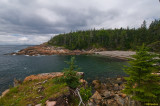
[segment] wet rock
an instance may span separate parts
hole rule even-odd
[[[125,100],[124,102],[124,98],[123,100],[118,94],[117,96],[116,94],[115,99],[120,106],[124,106]]]
[[[113,103],[106,105],[109,106],[119,106],[118,103],[114,102],[111,102]]]
[[[46,106],[56,106],[56,101],[48,101],[47,99],[46,104]]]
[[[115,101],[112,99],[108,99],[107,102],[107,104],[111,104]]]
[[[78,72],[77,74],[79,77],[80,75],[82,79],[84,76],[84,72]]]
[[[43,82],[39,82],[34,85],[41,85],[42,83]]]
[[[43,91],[45,88],[42,86],[41,86],[37,88],[37,92],[39,93]]]
[[[54,106],[68,106],[69,105],[68,102],[69,104],[68,97],[69,96],[64,95],[59,97],[53,100],[56,101],[56,105]]]
[[[125,103],[124,105],[127,106],[129,105],[129,97],[125,97],[124,99]]]
[[[116,84],[114,86],[114,91],[118,91],[119,90],[119,86],[120,85]]]
[[[92,83],[94,85],[100,85],[102,83],[98,80],[93,80]]]
[[[0,98],[5,96],[5,95],[11,90],[7,89],[3,92],[2,91],[2,96]]]
[[[49,80],[46,80],[42,82],[43,84],[47,82]]]
[[[105,91],[103,94],[104,97],[107,98],[111,96],[111,95],[110,91]]]
[[[96,91],[92,97],[90,98],[94,99],[101,100],[102,98],[100,94]]]
[[[117,81],[117,83],[119,86],[123,84],[123,82],[121,81]]]
[[[38,105],[34,105],[37,106],[42,106],[42,104],[36,104]]]
[[[22,81],[21,80],[17,80],[15,77],[13,85],[15,86],[13,87],[16,87],[20,85],[21,83],[22,85]]]
[[[83,86],[87,86],[88,84],[88,82],[86,80],[82,79],[80,79],[80,84],[81,82]]]
[[[117,78],[118,82],[119,81],[123,80],[121,78]]]
[[[36,99],[40,99],[38,98],[43,99],[43,96],[38,96],[40,97],[36,97]]]
[[[123,84],[119,86],[119,90],[123,90],[124,89],[124,85]]]
[[[88,106],[98,106],[92,102],[90,102],[89,101]]]
[[[91,83],[94,85],[95,90],[100,91],[101,87],[101,82],[99,80],[95,80]]]
[[[112,99],[116,96],[114,95],[113,94],[109,96],[104,99]]]
[[[122,93],[119,95],[123,98],[124,98],[128,95]]]
[[[101,103],[102,97],[99,93],[99,92],[96,91],[92,97],[91,97],[90,101],[91,101],[97,105],[99,105]]]

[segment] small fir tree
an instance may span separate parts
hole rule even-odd
[[[132,96],[133,99],[141,102],[142,103],[159,103],[160,101],[160,85],[159,83],[160,77],[156,76],[158,75],[152,74],[152,73],[156,72],[159,67],[159,65],[156,65],[159,60],[158,58],[157,60],[157,55],[148,52],[146,47],[143,45],[136,53],[136,54],[132,56],[132,58],[129,62],[129,66],[126,66],[125,71],[129,76],[130,77],[126,77],[127,83],[125,87],[124,92],[125,93]]]
[[[80,77],[81,76],[77,75],[77,73],[79,70],[78,66],[76,65],[75,64],[75,57],[72,57],[70,61],[66,62],[69,66],[69,68],[66,68],[62,71],[64,72],[64,76],[62,78],[64,82],[66,82],[69,87],[74,89],[78,87],[80,84],[79,79],[80,81]]]

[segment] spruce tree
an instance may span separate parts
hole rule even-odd
[[[132,58],[129,62],[129,66],[126,66],[125,71],[129,76],[130,77],[126,77],[127,82],[125,86],[124,93],[125,93],[132,96],[133,99],[142,103],[159,103],[160,101],[160,82],[159,84],[160,79],[157,75],[153,74],[155,72],[159,70],[159,65],[156,65],[159,60],[158,58],[157,60],[157,55],[153,53],[149,53],[147,50],[147,48],[143,45],[136,53],[136,54],[132,56]]]
[[[72,57],[71,60],[66,62],[69,66],[69,68],[66,68],[62,71],[64,72],[64,76],[61,78],[65,81],[63,82],[66,82],[69,87],[75,89],[80,85],[79,79],[80,81],[80,77],[81,76],[77,75],[77,73],[79,70],[78,66],[76,65],[75,64],[75,57]]]

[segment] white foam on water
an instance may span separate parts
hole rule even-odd
[[[17,53],[21,50],[16,50],[13,52]]]

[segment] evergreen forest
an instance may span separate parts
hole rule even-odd
[[[98,30],[94,29],[83,31],[78,31],[67,33],[57,35],[50,39],[48,42],[49,45],[60,46],[62,46],[71,50],[80,49],[78,50],[86,49],[101,48],[105,48],[108,50],[134,50],[138,47],[136,46],[142,46],[140,45],[144,44],[151,48],[151,50],[159,52],[160,50],[160,20],[153,20],[150,25],[147,28],[146,21],[143,21],[142,25],[138,28],[122,28],[116,29],[118,28],[112,29],[100,29]]]

